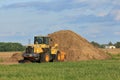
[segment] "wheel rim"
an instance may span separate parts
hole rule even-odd
[[[49,55],[46,55],[45,57],[45,61],[48,62],[49,62]]]
[[[61,57],[59,53],[57,57],[58,59],[59,62],[61,59]]]

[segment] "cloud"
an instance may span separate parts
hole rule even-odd
[[[26,36],[26,33],[22,32],[0,32],[0,37],[9,37],[12,36],[10,37],[15,36]]]
[[[117,10],[113,11],[113,13],[114,17],[115,15],[115,20],[118,21],[120,21],[120,10]]]
[[[62,0],[58,1],[54,0],[49,0],[41,1],[37,0],[33,1],[33,0],[31,1],[27,0],[29,1],[24,1],[13,3],[8,5],[4,5],[0,8],[3,9],[8,10],[8,9],[12,10],[10,9],[20,9],[18,8],[28,9],[32,11],[33,10],[44,14],[45,13],[54,12],[57,14],[63,15],[64,17],[68,18],[68,20],[72,19],[75,20],[79,18],[79,17],[92,15],[93,16],[103,17],[107,16],[110,12],[112,7],[108,5],[107,2],[109,1],[103,0],[99,1],[93,0],[88,1],[90,0]],[[92,6],[95,5],[94,7]],[[75,2],[77,3],[74,3]],[[106,5],[107,4],[107,7]]]
[[[12,3],[7,5],[3,5],[2,9],[3,7],[4,9],[19,8],[36,8],[38,10],[44,10],[59,11],[64,10],[77,9],[81,9],[81,8],[94,11],[94,10],[98,9],[98,10],[102,9],[105,10],[103,9],[107,7],[108,9],[109,7],[110,6],[106,3],[109,1],[103,0],[99,1],[93,0],[62,0],[58,1],[54,0],[48,0],[48,2],[45,1],[47,0],[43,1],[35,0],[36,1],[32,0],[32,1],[27,2],[29,1],[23,1],[15,3]],[[73,3],[75,2],[81,2],[79,3]],[[93,7],[91,6],[96,5]]]
[[[112,1],[113,5],[119,5],[120,7],[120,0],[114,0]]]
[[[73,0],[74,2],[79,3],[87,1],[88,0]]]
[[[16,9],[4,10],[0,11],[0,18],[1,16],[0,25],[1,27],[0,32],[2,31],[6,31],[3,33],[6,33],[6,35],[1,34],[2,37],[2,35],[5,36],[15,36],[16,33],[18,34],[16,35],[24,33],[25,34],[29,36],[30,35],[40,34],[44,34],[44,35],[52,31],[49,31],[49,30],[51,27],[52,26],[59,24],[65,23],[63,22],[66,21],[61,18],[63,18],[61,14],[57,14],[54,12],[46,12],[48,13],[44,12],[46,13],[36,12],[37,11],[32,12],[30,11],[29,13],[29,9],[25,9],[21,8],[22,9],[18,8],[20,9]],[[9,34],[5,32],[14,32],[15,34],[11,33],[13,34],[9,33],[11,34],[7,35]],[[21,33],[17,33],[19,32],[21,32]],[[7,14],[8,13],[10,14]],[[5,14],[7,15],[4,15]]]
[[[120,31],[118,32],[114,32],[114,34],[120,36]]]
[[[15,0],[9,1],[11,0],[6,0],[2,2],[2,5],[0,2],[0,24],[1,28],[0,30],[1,34],[0,37],[2,36],[7,38],[8,39],[7,37],[12,37],[11,39],[12,42],[12,38],[15,40],[18,35],[21,38],[32,37],[35,35],[40,35],[38,34],[45,35],[46,35],[52,32],[64,29],[66,30],[67,29],[72,30],[81,35],[89,40],[96,40],[100,42],[102,41],[98,40],[101,38],[106,40],[110,38],[107,36],[118,34],[119,31],[117,30],[120,30],[119,26],[120,24],[118,21],[120,20],[119,14],[120,14],[119,8],[119,4],[116,3],[120,0],[118,0],[112,1],[114,0],[99,0],[101,1],[95,0]],[[116,7],[115,3],[116,4],[118,5]]]
[[[39,11],[39,10],[50,11],[60,11],[60,10],[72,8],[71,3],[66,1],[69,1],[67,0],[62,0],[58,1],[54,0],[46,0],[44,1],[40,0],[42,1],[36,0],[35,1],[33,0],[28,2],[26,1],[27,2],[22,1],[17,3],[13,3],[5,5],[2,6],[1,9],[8,9],[21,8],[32,8],[33,10],[33,8]]]
[[[0,32],[0,37],[6,37],[11,36],[15,36],[15,33],[13,32],[2,32],[4,33]]]

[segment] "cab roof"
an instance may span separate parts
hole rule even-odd
[[[50,38],[47,36],[43,36],[39,35],[37,36],[33,36],[36,37],[47,37]]]

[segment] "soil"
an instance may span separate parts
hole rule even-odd
[[[13,64],[18,64],[19,60],[23,59],[21,55],[22,55],[22,52],[0,52],[0,61],[1,59],[0,64],[8,65]]]
[[[101,60],[110,58],[110,56],[108,55],[103,51],[93,46],[92,44],[82,37],[74,32],[69,30],[60,30],[62,31],[55,32],[51,34],[47,35],[50,37],[51,37],[52,41],[51,42],[51,46],[52,46],[57,43],[59,46],[60,51],[64,51],[66,54],[66,61],[74,61],[89,60],[95,59],[97,60]]]
[[[120,48],[115,48],[117,49],[102,49],[104,52],[115,55],[120,54]]]

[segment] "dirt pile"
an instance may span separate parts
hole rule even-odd
[[[22,52],[0,52],[0,64],[6,64],[4,65],[14,64],[18,64],[20,60],[24,59],[22,57]]]
[[[18,63],[19,60],[24,59],[22,57],[22,53],[14,53],[11,55],[12,56],[4,60],[4,63]]]
[[[66,54],[66,61],[73,61],[88,60],[95,59],[100,60],[109,58],[109,56],[104,52],[95,47],[91,44],[85,39],[79,35],[69,30],[60,30],[62,31],[55,32],[51,34],[47,35],[52,38],[51,45],[55,44],[56,42],[59,46],[59,48],[60,50],[65,52]]]
[[[9,61],[16,62],[17,62],[22,59],[23,59],[22,56],[22,54],[20,53],[14,53],[9,59]]]

